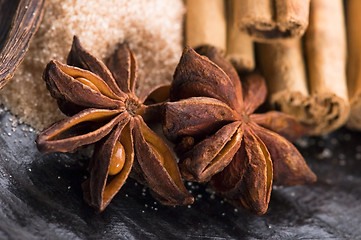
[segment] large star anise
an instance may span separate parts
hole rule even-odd
[[[231,203],[237,206],[242,206],[258,214],[262,214],[266,212],[270,198],[272,184],[287,185],[310,183],[316,180],[315,174],[309,169],[300,153],[289,141],[275,132],[291,138],[295,138],[305,133],[305,128],[294,119],[286,114],[274,111],[262,114],[255,114],[254,111],[264,102],[266,95],[266,86],[263,78],[256,74],[248,75],[242,84],[236,71],[231,64],[219,55],[215,48],[205,47],[198,50],[208,57],[201,56],[190,48],[186,48],[177,67],[171,87],[171,102],[166,103],[163,129],[166,136],[170,139],[178,143],[181,171],[184,177],[188,180],[202,182],[211,181],[213,188]]]
[[[52,96],[57,100],[59,107],[63,112],[71,117],[57,123],[40,133],[36,141],[39,150],[43,152],[72,152],[81,146],[96,143],[93,157],[89,167],[90,175],[87,181],[83,183],[84,198],[92,206],[101,211],[106,207],[125,182],[129,174],[142,183],[149,187],[156,199],[167,205],[178,205],[189,204],[193,202],[193,198],[183,185],[177,163],[172,153],[165,143],[144,123],[159,117],[161,102],[167,100],[169,93],[169,87],[164,86],[156,89],[150,93],[139,98],[134,93],[137,76],[137,64],[133,53],[126,44],[122,44],[109,59],[107,67],[99,60],[93,56],[82,47],[77,37],[74,37],[73,44],[67,60],[68,66],[54,60],[47,65],[43,77]],[[145,105],[143,102],[151,102],[155,104]]]

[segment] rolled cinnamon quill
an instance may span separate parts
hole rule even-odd
[[[308,25],[309,10],[310,0],[240,0],[235,6],[236,16],[239,28],[243,31],[247,33],[253,38],[258,41],[263,41],[278,40],[286,38],[290,38],[299,37],[303,35]]]
[[[272,106],[292,115],[302,122],[308,125],[316,125],[315,121],[313,108],[311,104],[311,98],[308,86],[302,48],[302,44],[301,39],[293,39],[274,44],[269,44],[263,43],[257,44],[257,55],[261,70],[266,78],[269,92],[269,99]]]
[[[226,56],[238,70],[244,70],[249,71],[253,70],[255,66],[254,53],[253,40],[247,33],[241,32],[236,23],[235,14],[235,4],[240,4],[241,0],[226,0],[227,24],[227,45]]]
[[[350,108],[348,98],[346,78],[346,35],[343,2],[342,0],[312,0],[310,10],[310,23],[305,35],[305,41],[307,64],[309,76],[309,82],[310,92],[313,97],[313,101],[315,105],[320,107],[319,112],[314,115],[317,120],[319,133],[329,132],[343,125],[349,116]]]
[[[196,48],[200,46],[205,44],[212,45],[216,47],[221,51],[225,51],[226,47],[226,26],[225,5],[223,0],[187,0],[186,3],[187,12],[186,15],[186,44],[192,48]]]
[[[350,101],[351,108],[350,115],[349,119],[347,123],[347,127],[354,129],[361,130],[361,33],[360,29],[361,21],[361,16],[360,12],[361,6],[361,0],[348,0],[347,3],[346,20],[347,20],[348,54],[347,72],[348,84],[348,90]]]
[[[281,44],[260,44],[258,47],[258,55],[261,68],[268,81],[270,99],[271,103],[282,111],[290,114],[294,116],[302,122],[313,127],[312,134],[320,134],[327,133],[343,125],[348,117],[350,108],[348,100],[345,71],[346,55],[346,43],[342,0],[311,0],[310,24],[305,36],[305,45],[306,65],[303,59],[302,45],[300,40],[294,40],[285,42]]]

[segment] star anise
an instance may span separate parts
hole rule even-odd
[[[57,123],[40,133],[36,141],[38,148],[41,152],[72,152],[81,146],[96,143],[93,157],[89,166],[90,176],[83,184],[84,197],[88,204],[102,211],[120,189],[130,175],[143,184],[149,187],[155,198],[162,203],[168,205],[181,205],[193,203],[193,198],[185,188],[174,156],[168,147],[157,134],[150,129],[145,122],[159,118],[160,106],[169,96],[169,86],[162,86],[139,98],[134,93],[137,76],[137,63],[133,53],[126,44],[121,44],[109,60],[107,66],[84,49],[80,44],[78,37],[74,37],[73,44],[67,60],[67,66],[53,59],[47,66],[43,76],[51,95],[57,100],[60,110],[71,117]],[[146,101],[154,104],[146,105]]]
[[[309,169],[300,153],[290,142],[275,132],[278,132],[293,139],[305,133],[307,129],[290,116],[276,111],[260,114],[253,113],[264,101],[267,93],[265,82],[263,78],[255,73],[248,75],[242,83],[236,71],[231,64],[227,61],[213,47],[204,47],[199,50],[208,57],[201,56],[190,48],[186,48],[176,69],[170,91],[171,101],[165,105],[164,122],[163,129],[166,136],[170,139],[178,143],[181,171],[183,176],[188,180],[202,182],[210,181],[214,189],[231,203],[237,206],[242,206],[258,214],[264,214],[267,210],[273,182],[279,185],[291,185],[309,183],[316,181],[316,175]]]

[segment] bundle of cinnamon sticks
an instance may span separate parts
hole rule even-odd
[[[224,51],[225,55],[232,61],[239,71],[250,71],[256,68],[262,72],[267,81],[269,92],[269,100],[270,106],[294,116],[300,121],[307,125],[312,126],[312,134],[322,134],[330,132],[346,124],[350,128],[361,130],[361,32],[357,29],[361,21],[361,16],[358,12],[361,8],[361,0],[349,0],[344,7],[344,0],[210,0],[187,0],[186,43],[192,47],[197,47],[203,44],[213,45]]]

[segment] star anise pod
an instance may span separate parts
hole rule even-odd
[[[134,93],[137,76],[137,63],[133,53],[126,44],[121,44],[109,60],[107,66],[84,49],[80,44],[78,37],[74,37],[73,44],[67,60],[67,66],[53,59],[46,67],[43,77],[52,96],[57,100],[59,107],[63,112],[71,117],[54,124],[39,134],[36,141],[38,148],[41,152],[72,152],[81,146],[96,143],[93,157],[89,166],[90,177],[83,183],[84,197],[88,204],[102,211],[124,184],[130,173],[136,180],[149,187],[156,199],[165,205],[181,205],[193,203],[193,198],[185,188],[175,158],[170,150],[160,137],[147,126],[146,122],[159,118],[160,106],[169,96],[169,86],[162,86],[139,98]],[[146,101],[154,104],[146,105]]]
[[[262,114],[257,114],[253,112],[264,102],[267,91],[264,79],[255,73],[248,75],[242,84],[236,71],[231,64],[227,61],[213,47],[204,47],[199,50],[208,57],[201,56],[190,48],[186,48],[176,69],[170,91],[171,101],[165,105],[164,122],[163,129],[166,136],[171,140],[178,143],[181,171],[184,177],[188,180],[202,182],[210,181],[214,189],[231,203],[237,206],[242,206],[258,214],[264,214],[267,210],[273,182],[279,185],[294,185],[314,182],[316,177],[306,164],[302,156],[290,142],[276,132],[291,138],[295,138],[305,133],[305,128],[289,115],[274,111]]]

